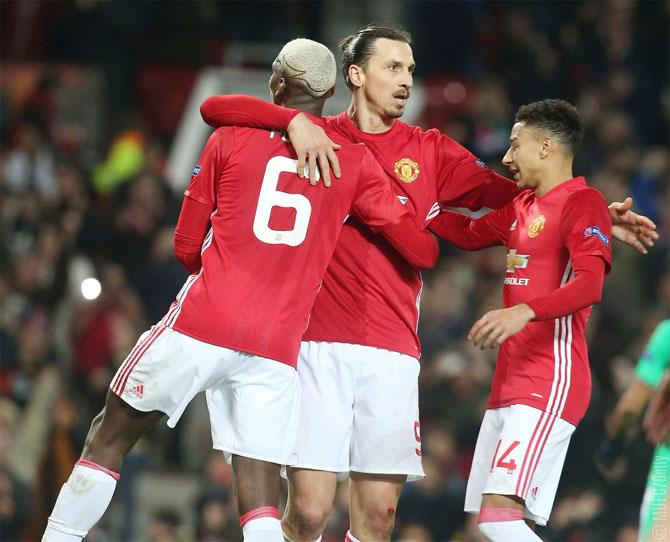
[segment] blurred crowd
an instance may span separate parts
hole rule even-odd
[[[61,63],[36,66],[2,60],[0,183],[2,238],[0,248],[0,536],[6,541],[38,541],[58,491],[76,461],[92,418],[102,407],[110,379],[143,330],[163,315],[187,275],[172,254],[172,235],[181,200],[164,179],[168,139],[152,130],[128,92],[103,91],[120,85],[109,80],[110,72],[79,57],[68,58],[61,38]],[[573,438],[549,527],[539,532],[545,541],[635,541],[637,515],[651,450],[640,435],[630,435],[625,457],[607,472],[594,466],[594,453],[604,436],[604,421],[622,390],[632,381],[634,364],[655,324],[670,313],[669,244],[670,235],[669,144],[668,2],[614,2],[558,3],[409,3],[407,25],[416,39],[415,55],[427,89],[422,126],[441,128],[495,168],[505,151],[514,110],[534,98],[561,97],[576,103],[589,129],[574,169],[612,201],[634,196],[635,210],[657,221],[662,239],[647,257],[617,243],[603,301],[595,309],[588,328],[594,388],[589,412]],[[465,485],[495,361],[495,351],[479,352],[463,339],[471,324],[485,311],[500,306],[504,250],[495,249],[469,254],[443,244],[439,265],[424,275],[420,329],[423,348],[420,392],[425,480],[407,485],[399,503],[396,540],[479,542],[475,519],[462,513]],[[159,425],[137,444],[125,464],[111,511],[88,538],[95,541],[134,540],[220,542],[240,540],[230,470],[219,453],[212,452],[206,408],[198,400],[173,432]],[[347,526],[346,494],[342,490],[323,542],[341,541]],[[98,2],[69,3],[58,15],[71,23]],[[441,13],[467,21],[445,37]],[[98,279],[102,292],[95,298],[80,287],[86,278]]]

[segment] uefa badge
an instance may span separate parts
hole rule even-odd
[[[543,230],[546,220],[545,215],[539,215],[534,219],[529,226],[528,231],[528,235],[531,239],[535,237]]]
[[[419,165],[411,159],[407,158],[402,158],[395,163],[394,167],[394,171],[398,179],[405,183],[411,183],[418,177],[419,173]]]

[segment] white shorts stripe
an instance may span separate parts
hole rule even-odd
[[[123,369],[118,372],[120,376],[113,391],[119,395],[123,393],[126,384],[129,376],[139,360],[143,356],[146,351],[165,330],[167,328],[161,324],[159,324],[154,329],[149,336],[138,344],[139,348],[135,351],[135,348],[126,359],[122,365]]]

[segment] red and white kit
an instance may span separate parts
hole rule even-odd
[[[291,146],[275,133],[245,128],[222,128],[210,137],[185,194],[184,207],[204,209],[205,223],[211,225],[194,244],[201,246],[200,265],[189,277],[162,322],[141,338],[118,372],[111,385],[112,390],[138,410],[158,410],[168,413],[172,426],[195,393],[209,388],[210,408],[216,396],[235,397],[236,404],[210,409],[215,443],[224,450],[252,457],[259,455],[252,450],[232,449],[224,426],[253,426],[252,420],[244,421],[268,400],[263,426],[268,428],[268,440],[285,428],[288,434],[298,396],[291,390],[283,403],[270,398],[262,387],[272,385],[272,379],[259,385],[257,394],[248,383],[257,381],[258,375],[243,368],[253,359],[275,369],[278,382],[284,380],[287,369],[296,380],[295,369],[301,337],[307,325],[309,313],[346,217],[350,214],[376,230],[398,223],[407,213],[364,145],[348,145],[342,148],[343,175],[333,187],[313,186],[296,175],[296,161]],[[220,364],[244,352],[225,374],[218,373],[218,387],[205,372],[205,355]],[[190,220],[183,210],[177,232]],[[192,350],[192,339],[208,347]],[[281,437],[276,447],[289,450]],[[158,374],[169,371],[171,376],[165,380]],[[170,349],[165,349],[166,336],[170,336]],[[286,454],[277,454],[276,460],[281,463]],[[292,384],[284,382],[281,389],[286,391]],[[263,459],[273,459],[265,452]]]
[[[304,336],[305,341],[334,343],[326,359],[320,362],[301,354],[299,373],[309,364],[315,373],[340,374],[344,372],[326,365],[332,363],[356,364],[367,357],[357,350],[352,358],[351,344],[369,347],[369,357],[374,360],[380,355],[389,354],[389,363],[396,363],[397,353],[402,353],[407,363],[416,363],[421,353],[417,331],[422,280],[420,272],[409,264],[388,242],[363,227],[355,220],[347,220],[313,309],[309,326]],[[485,167],[483,163],[458,143],[436,130],[427,131],[396,121],[390,130],[382,134],[370,134],[360,131],[345,113],[316,120],[327,129],[355,142],[364,143],[392,181],[395,189],[418,226],[423,228],[446,206],[465,207],[475,210],[483,207],[500,208],[518,193],[516,185]],[[371,450],[387,450],[385,454],[374,453],[363,461],[357,456],[355,462],[364,464],[368,472],[387,474],[411,459],[412,467],[404,470],[411,478],[422,475],[420,456],[415,453],[418,445],[418,401],[410,416],[398,417],[392,434],[387,423],[388,409],[377,408],[366,424],[365,431]],[[208,99],[201,108],[204,118],[211,124],[242,123],[249,125],[285,129],[296,112],[244,96],[225,96]],[[318,438],[302,432],[299,447],[301,451],[322,448],[322,454],[301,454],[298,464],[337,472],[341,467],[339,448],[321,443]],[[418,381],[394,370],[402,380],[395,389],[405,389],[405,396],[417,396]],[[348,424],[342,423],[338,442],[346,442],[353,427],[359,424],[354,410],[350,409]],[[325,417],[332,410],[329,401],[320,401],[309,405],[310,412],[321,412]],[[368,394],[384,384],[369,382]],[[388,449],[390,442],[403,442],[395,451]],[[301,390],[312,384],[301,377]],[[347,389],[350,384],[344,381],[333,385]],[[350,454],[350,466],[355,460]]]
[[[482,493],[513,494],[525,499],[530,517],[545,524],[551,508],[571,433],[584,415],[590,399],[591,383],[585,328],[592,307],[583,302],[602,288],[602,279],[611,262],[611,219],[605,200],[597,190],[587,187],[584,178],[579,177],[561,183],[538,198],[532,190],[524,191],[508,205],[477,220],[446,212],[432,227],[439,230],[459,246],[472,249],[496,245],[507,245],[506,270],[503,289],[503,303],[506,308],[526,302],[534,311],[537,317],[501,345],[485,417],[478,441],[466,499],[466,511],[478,511]],[[514,409],[506,408],[517,405],[531,408]]]

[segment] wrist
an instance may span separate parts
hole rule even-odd
[[[536,315],[534,311],[528,304],[523,303],[516,306],[522,316],[526,318],[529,322],[530,321],[534,319]]]

